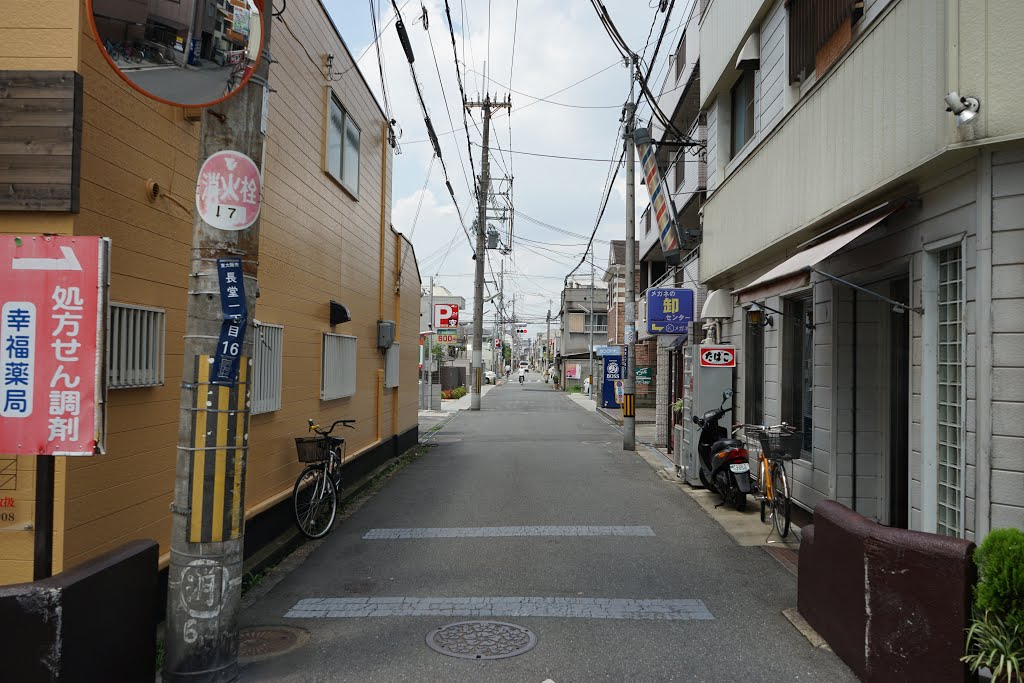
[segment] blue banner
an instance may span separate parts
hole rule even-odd
[[[238,257],[217,260],[218,279],[223,320],[215,354],[210,383],[220,385],[233,385],[237,382],[240,358],[247,324],[247,310],[241,261]]]
[[[679,335],[688,333],[688,324],[694,320],[694,292],[688,289],[674,288],[652,288],[647,290],[647,321],[648,333],[654,335]]]

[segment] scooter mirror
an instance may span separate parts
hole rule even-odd
[[[695,424],[699,425],[700,423],[698,416],[694,415],[692,417],[692,422]]]
[[[730,399],[733,395],[734,392],[730,389],[726,389],[723,393],[723,402],[726,400]]]

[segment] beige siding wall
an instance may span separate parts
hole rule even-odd
[[[350,459],[416,425],[419,277],[411,244],[391,229],[391,149],[384,144],[383,116],[318,0],[290,0],[286,27],[275,23],[270,83],[277,91],[270,98],[260,249],[260,293],[254,317],[284,326],[282,408],[251,418],[246,501],[249,517],[288,496],[299,470],[292,439],[303,434],[307,416],[322,422],[343,417],[358,419],[356,431],[346,433]],[[58,232],[61,220],[81,234],[112,237],[111,301],[162,307],[167,313],[165,385],[159,387],[109,391],[108,455],[58,462],[55,549],[55,569],[77,564],[133,538],[154,538],[168,551],[185,315],[199,123],[185,121],[183,111],[145,99],[108,69],[86,24],[75,23],[76,45],[67,52],[82,55],[82,64],[34,68],[77,68],[84,77],[81,208],[79,216],[27,214],[0,217],[0,232]],[[315,57],[324,53],[335,54],[335,71],[345,75],[329,84],[361,130],[359,194],[353,197],[323,171],[326,81]],[[320,400],[321,335],[331,331],[358,337],[357,395],[327,402]],[[27,533],[0,536],[0,584],[31,579],[32,535]],[[399,388],[383,389],[384,356],[376,347],[377,319],[397,319],[401,364]],[[329,302],[333,299],[349,306],[353,321],[330,329]],[[151,203],[144,194],[148,180],[157,180],[166,196]],[[32,483],[30,460],[24,457],[19,480]],[[30,68],[20,63],[10,67],[0,55],[0,68]],[[49,44],[51,54],[63,48]]]

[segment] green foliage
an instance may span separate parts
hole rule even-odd
[[[673,412],[680,413],[683,411],[684,406],[684,402],[682,398],[681,398],[671,404],[671,408]]]
[[[1019,622],[1011,625],[992,612],[985,612],[981,617],[974,620],[967,633],[966,655],[960,659],[967,663],[972,672],[976,672],[983,668],[989,668],[992,673],[992,680],[996,682],[1009,682],[1022,680],[1024,673],[1024,627]]]
[[[575,385],[568,387],[568,392],[574,394],[578,393],[582,393],[582,387],[579,385]]]
[[[994,613],[1009,625],[1024,631],[1024,532],[1014,528],[992,530],[975,552],[974,559],[979,571],[979,580],[974,593],[975,614]]]
[[[457,387],[450,390],[442,390],[442,399],[449,400],[455,400],[464,397],[467,393],[466,387]]]

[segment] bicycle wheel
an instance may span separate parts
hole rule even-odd
[[[790,527],[790,501],[788,491],[788,485],[785,474],[784,465],[780,463],[774,463],[771,470],[773,497],[772,506],[773,510],[772,515],[775,528],[782,539],[787,537]]]
[[[337,509],[337,491],[336,486],[323,465],[317,464],[305,468],[297,480],[293,489],[293,509],[297,526],[306,537],[316,539],[324,537],[330,530],[335,520]]]
[[[758,492],[760,499],[760,519],[762,523],[771,523],[770,516],[771,503],[768,497],[771,487],[771,483],[768,477],[768,471],[765,460],[759,457],[758,474]]]

